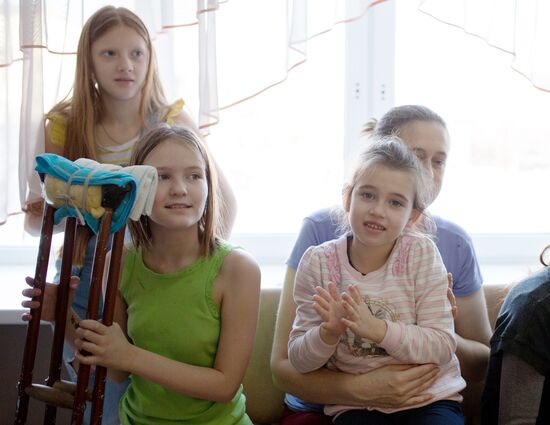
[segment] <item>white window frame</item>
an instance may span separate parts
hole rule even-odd
[[[371,9],[360,19],[347,24],[346,31],[345,131],[344,155],[345,167],[349,167],[356,155],[364,146],[364,140],[360,136],[361,130],[369,118],[381,116],[394,105],[395,29],[395,2],[382,2]],[[543,247],[550,243],[550,234],[499,234],[477,233],[471,235],[483,276],[487,284],[499,284],[512,282],[539,267],[538,257]],[[297,235],[293,234],[265,234],[249,235],[236,234],[231,241],[250,250],[263,266],[283,266],[291,251]],[[281,282],[284,274],[279,273]],[[270,286],[276,282],[267,282]]]
[[[347,24],[346,31],[345,131],[345,137],[343,157],[347,168],[365,143],[360,137],[361,129],[370,117],[379,117],[394,105],[395,2],[390,1],[381,3],[369,10],[362,18]],[[550,234],[471,234],[482,270],[493,267],[516,267],[516,276],[522,274],[524,270],[536,267],[539,251],[550,242]],[[284,274],[282,270],[295,242],[297,234],[286,233],[282,234],[234,234],[230,241],[251,251],[262,266],[278,267],[276,275],[266,278],[274,281],[264,282],[268,285],[277,285],[282,282]],[[8,264],[20,265],[30,260],[35,261],[37,248],[31,246],[15,247],[4,244],[0,246],[0,266]]]
[[[345,124],[346,128],[344,156],[347,168],[354,157],[364,146],[364,141],[359,137],[362,127],[372,117],[380,117],[394,105],[394,93],[395,81],[394,77],[395,57],[395,1],[381,3],[374,7],[361,19],[347,25],[346,38],[346,115]],[[510,281],[539,266],[537,259],[542,248],[550,243],[550,234],[487,234],[471,234],[483,275],[492,274],[497,278],[506,273],[506,268],[510,269]],[[502,273],[494,274],[494,268],[499,268]],[[493,281],[487,276],[489,283],[506,283]]]
[[[393,76],[394,60],[394,41],[395,7],[393,2],[384,2],[372,8],[358,20],[346,24],[345,112],[345,127],[343,161],[347,168],[365,143],[360,137],[361,130],[369,117],[380,116],[394,105],[394,80]],[[230,240],[236,245],[245,247],[253,253],[262,266],[283,266],[291,252],[297,236],[296,234],[287,233],[285,234],[234,234]],[[279,273],[282,283],[283,273]],[[274,281],[267,284],[273,285]]]

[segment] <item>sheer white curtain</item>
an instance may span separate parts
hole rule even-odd
[[[358,18],[372,6],[383,1],[351,0],[277,0],[261,1],[249,0],[227,1],[209,0],[185,1],[165,0],[152,2],[147,0],[96,1],[60,0],[0,0],[0,129],[2,140],[0,147],[0,223],[5,222],[9,214],[20,212],[24,206],[30,184],[39,184],[34,168],[34,156],[43,151],[43,114],[70,92],[74,75],[75,55],[81,26],[94,11],[107,4],[126,7],[134,11],[144,20],[153,37],[166,94],[169,99],[184,98],[192,114],[204,131],[220,119],[220,111],[246,100],[285,80],[289,71],[307,59],[307,40],[329,30],[336,24]]]
[[[420,10],[443,22],[463,28],[466,33],[481,37],[490,45],[505,51],[513,55],[512,67],[531,81],[534,86],[545,91],[550,91],[550,24],[550,2],[546,0],[421,0],[420,5]]]
[[[17,169],[19,150],[18,146],[19,134],[19,108],[21,104],[22,64],[22,56],[19,50],[18,18],[19,10],[19,2],[15,0],[0,2],[0,128],[0,223],[5,221],[9,213],[20,211],[18,184],[18,167]]]

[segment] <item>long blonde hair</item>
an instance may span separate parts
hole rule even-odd
[[[94,13],[87,21],[82,29],[78,45],[75,77],[72,90],[72,96],[61,101],[48,112],[47,117],[58,114],[66,116],[66,131],[64,151],[64,156],[72,160],[82,157],[97,159],[94,129],[95,125],[103,119],[104,112],[102,106],[100,92],[96,86],[93,75],[93,65],[91,52],[92,44],[101,36],[116,26],[123,25],[136,31],[146,43],[149,54],[149,59],[145,81],[142,89],[139,112],[142,126],[146,125],[146,119],[150,114],[158,112],[162,113],[167,110],[167,104],[159,77],[155,53],[148,30],[140,18],[128,9],[120,7],[105,6]]]
[[[66,127],[64,150],[63,155],[70,160],[81,158],[97,159],[97,155],[94,128],[103,118],[104,113],[101,101],[101,94],[93,78],[92,44],[100,37],[113,28],[122,25],[135,30],[145,41],[149,54],[149,60],[145,79],[141,94],[139,113],[142,127],[146,126],[146,118],[152,114],[164,115],[168,108],[159,76],[155,53],[148,30],[143,22],[136,14],[125,8],[121,7],[105,6],[97,11],[90,17],[82,28],[77,51],[75,77],[72,89],[72,96],[69,94],[46,114],[46,118],[50,120],[53,116],[62,115],[65,119]],[[92,233],[87,227],[78,226],[74,250],[73,263],[78,266],[83,263],[87,245]]]
[[[219,245],[221,233],[219,215],[219,189],[216,171],[213,161],[205,145],[193,131],[182,127],[171,127],[166,124],[162,124],[152,129],[135,145],[130,164],[135,165],[142,165],[150,153],[166,140],[177,141],[199,153],[205,164],[205,169],[208,194],[204,211],[198,225],[198,234],[200,246],[200,255],[205,256],[212,254],[215,248]],[[142,247],[147,248],[151,246],[152,238],[148,217],[143,215],[138,222],[130,221],[128,225],[135,248]]]

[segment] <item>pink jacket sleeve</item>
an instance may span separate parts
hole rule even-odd
[[[413,278],[414,284],[416,324],[409,324],[387,321],[387,334],[380,344],[393,357],[401,362],[418,364],[431,363],[441,365],[449,362],[456,349],[456,342],[454,334],[454,323],[449,302],[447,296],[447,277],[445,268],[435,245],[431,240],[422,238],[417,240],[410,249],[407,260],[407,274]]]
[[[306,373],[322,367],[326,364],[336,349],[337,345],[328,345],[321,339],[319,331],[322,320],[313,308],[313,296],[316,292],[314,287],[319,286],[325,287],[327,282],[322,282],[321,262],[318,254],[323,252],[312,247],[304,253],[297,270],[294,289],[294,299],[297,306],[296,315],[292,330],[290,334],[288,350],[289,360],[296,370],[302,373]]]

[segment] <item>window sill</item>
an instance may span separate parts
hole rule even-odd
[[[538,254],[543,247],[550,242],[550,234],[539,235],[474,235],[473,239],[485,284],[492,285],[515,282],[540,268],[538,261]],[[20,317],[24,310],[21,306],[22,297],[21,292],[25,286],[24,276],[34,275],[37,246],[5,246],[0,246],[0,274],[2,281],[0,288],[0,324],[15,324],[22,323]],[[243,247],[253,254],[261,266],[262,278],[262,288],[273,288],[282,287],[285,275],[285,261],[293,246],[296,236],[292,234],[278,234],[274,235],[235,235],[231,241],[232,245]],[[54,275],[54,255],[50,255],[48,275],[49,281]]]

